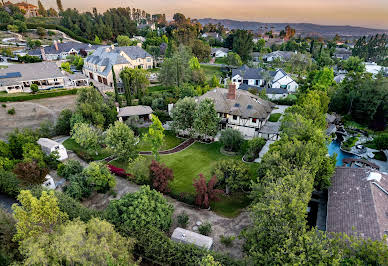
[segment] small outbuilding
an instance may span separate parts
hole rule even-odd
[[[67,159],[68,157],[68,155],[65,147],[61,144],[53,140],[46,138],[40,138],[37,142],[41,147],[43,151],[44,152],[48,155],[55,151],[57,151],[59,156],[59,161],[63,161]]]
[[[121,108],[118,108],[118,113],[117,117],[118,117],[120,121],[125,121],[129,118],[131,117],[135,117],[139,119],[139,121],[145,122],[149,122],[150,120],[150,116],[153,112],[152,108],[149,106],[138,105],[136,106],[129,106]]]
[[[206,248],[204,249],[210,250],[212,246],[213,242],[213,238],[206,236],[178,227],[174,230],[174,231],[171,237],[172,241],[179,242],[187,244],[193,244],[201,248]]]
[[[46,178],[46,181],[41,185],[44,187],[48,189],[54,190],[56,189],[56,185],[54,180],[48,173],[45,178]]]

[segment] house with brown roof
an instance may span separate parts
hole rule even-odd
[[[251,137],[257,136],[259,131],[266,123],[274,107],[274,104],[268,101],[264,100],[249,92],[244,90],[237,90],[235,84],[230,84],[228,89],[218,88],[212,90],[197,98],[199,102],[205,99],[210,99],[214,102],[216,111],[221,119],[220,122],[220,130],[228,128],[232,128],[240,131],[244,136]]]
[[[34,5],[24,2],[16,3],[14,4],[9,1],[5,3],[4,2],[4,6],[12,5],[18,7],[24,14],[24,16],[28,18],[33,17],[38,17],[39,15],[38,11],[38,7]]]
[[[362,237],[374,240],[382,240],[384,235],[388,235],[388,175],[369,168],[337,167],[334,175],[332,179],[332,186],[329,188],[328,195],[326,229],[329,232],[342,232],[349,235],[356,234]]]

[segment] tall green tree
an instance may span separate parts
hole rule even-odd
[[[185,97],[185,98],[178,100],[178,101],[174,106],[171,116],[173,121],[172,126],[172,127],[176,132],[183,131],[187,131],[191,136],[193,132],[194,134],[194,118],[193,113],[196,113],[197,107],[197,105],[194,99],[189,97]]]
[[[160,160],[159,151],[161,147],[163,144],[165,135],[164,134],[164,129],[159,119],[156,115],[152,114],[152,119],[151,117],[152,122],[151,126],[149,128],[148,133],[145,134],[143,140],[151,144],[151,148],[153,155],[154,155],[156,160],[159,161]]]
[[[57,5],[59,12],[63,12],[64,11],[63,7],[62,2],[61,0],[56,0]]]
[[[114,72],[114,68],[112,65],[112,71],[113,81],[115,96],[115,102],[117,102],[121,107],[121,103],[118,91],[117,83],[117,79],[115,71]]]
[[[203,99],[199,104],[197,110],[195,114],[194,123],[194,128],[197,134],[201,135],[203,137],[213,137],[217,134],[218,130],[218,126],[219,120],[218,115],[215,109],[215,106],[213,101],[209,99]]]
[[[71,135],[75,142],[81,146],[82,148],[86,149],[90,152],[97,152],[99,145],[99,134],[97,130],[91,126],[85,123],[76,123],[71,131]]]
[[[238,30],[234,33],[233,38],[233,51],[238,54],[239,54],[243,62],[248,62],[251,58],[251,54],[254,46],[253,39],[253,35],[251,32],[244,30]]]
[[[131,162],[138,156],[138,152],[137,148],[138,138],[136,138],[133,131],[125,124],[116,120],[115,124],[110,126],[106,132],[105,138],[105,142],[107,146],[113,153],[117,158],[118,160],[122,160],[127,162]]]
[[[161,67],[159,77],[162,83],[166,86],[175,86],[180,87],[184,83],[190,80],[191,70],[189,66],[189,62],[192,57],[191,54],[187,48],[181,45],[177,51],[173,54],[171,58],[166,58]]]

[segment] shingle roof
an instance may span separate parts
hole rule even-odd
[[[239,75],[244,79],[263,79],[262,75],[263,69],[259,68],[249,68],[249,67],[245,65],[237,69],[233,69],[232,72],[232,77]]]
[[[332,185],[329,189],[328,195],[327,216],[327,231],[332,232],[343,232],[347,234],[353,234],[356,232],[366,238],[370,238],[374,240],[381,240],[385,231],[388,231],[388,176],[381,173],[381,180],[366,180],[371,172],[377,172],[374,170],[363,168],[337,167],[334,175],[332,179]]]
[[[39,62],[41,63],[19,64],[14,64],[10,65],[5,69],[0,69],[0,76],[4,76],[8,73],[14,73],[18,72],[21,74],[12,78],[6,78],[0,79],[0,86],[12,85],[16,83],[21,81],[38,80],[52,78],[57,78],[65,76],[54,62]]]
[[[101,47],[101,45],[94,45],[82,43],[72,42],[68,42],[64,43],[57,43],[58,49],[57,51],[54,45],[44,47],[45,53],[48,54],[59,54],[64,52],[68,52],[72,49],[74,49],[78,51],[82,50],[89,51],[95,50],[99,47]],[[28,54],[34,56],[40,56],[41,54],[41,48],[39,48],[28,51]]]
[[[228,50],[230,49],[221,47],[217,47],[215,48],[211,48],[211,53],[216,53],[214,52],[221,51],[227,53],[230,51]]]
[[[287,59],[287,60],[291,58],[291,57],[294,53],[295,52],[283,51],[275,51],[273,52],[272,52],[263,56],[263,59],[268,59],[266,58],[271,57],[278,58]]]
[[[136,46],[129,46],[117,47],[106,46],[100,47],[90,56],[88,56],[84,61],[101,66],[105,66],[104,72],[100,73],[106,77],[111,70],[113,65],[120,64],[130,64],[130,61],[125,58],[125,55],[134,60],[141,58],[151,57],[150,54],[140,47]]]
[[[243,118],[257,118],[262,120],[266,119],[271,112],[274,106],[271,102],[262,99],[255,95],[254,95],[247,91],[241,90],[236,90],[236,99],[234,100],[228,99],[228,89],[220,88],[216,88],[197,98],[201,101],[208,98],[213,100],[215,104],[215,108],[218,113],[224,113],[241,116]]]
[[[121,108],[120,108],[119,112],[117,116],[120,117],[126,117],[139,115],[143,115],[152,114],[153,112],[152,108],[148,106],[139,105],[137,106],[129,106]]]

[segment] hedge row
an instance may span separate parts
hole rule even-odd
[[[14,96],[0,96],[0,102],[13,102],[26,101],[30,100],[48,98],[62,96],[69,95],[73,95],[77,94],[78,89],[70,89],[66,90],[60,90],[43,92],[39,92],[35,94],[18,95]]]
[[[89,40],[83,37],[77,35],[72,31],[60,25],[52,24],[48,24],[30,23],[26,23],[28,29],[35,29],[39,27],[41,27],[47,29],[57,30],[63,32],[70,37],[76,40],[84,43],[97,44],[96,42]]]
[[[175,242],[170,239],[161,231],[155,228],[145,228],[140,232],[132,236],[136,238],[135,253],[140,256],[161,265],[198,265],[198,262],[205,256],[209,254],[213,256],[215,260],[225,266],[230,265],[247,265],[247,261],[236,260],[227,255],[222,254],[220,253],[199,248],[193,245],[184,244]]]

